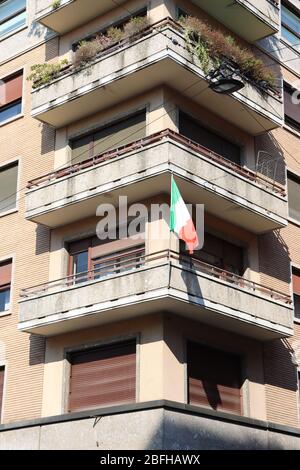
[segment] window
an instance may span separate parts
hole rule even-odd
[[[292,218],[300,222],[300,179],[293,175],[289,173],[287,181],[288,185],[288,196],[289,216]]]
[[[300,52],[300,19],[291,9],[284,5],[283,4],[281,10],[282,32],[281,34],[283,39],[299,52]]]
[[[23,75],[23,71],[10,76],[3,79],[0,88],[0,124],[20,114],[22,110],[22,95]]]
[[[72,412],[95,408],[103,406],[109,406],[135,402],[136,396],[136,344],[134,340],[126,343],[119,343],[105,346],[90,350],[83,351],[70,354],[69,358],[70,366],[69,412]]]
[[[8,311],[10,307],[11,287],[11,281],[12,261],[10,260],[3,262],[0,263],[0,313],[3,312]]]
[[[202,249],[195,252],[193,257],[208,264],[232,273],[237,275],[242,276],[244,272],[244,249],[212,234],[205,231],[204,241],[204,245]],[[180,246],[184,249],[184,244]]]
[[[16,208],[17,194],[16,196],[18,177],[18,163],[14,163],[0,168],[0,215]]]
[[[218,135],[202,126],[201,123],[191,117],[185,113],[179,110],[179,132],[186,137],[200,144],[210,150],[237,164],[240,164],[241,155],[241,151],[240,147],[232,143],[226,139]]]
[[[297,100],[298,96],[298,92],[286,83],[284,85],[284,104],[285,122],[292,127],[297,128],[295,129],[300,130],[300,105]],[[293,102],[293,95],[295,93],[296,100],[297,101]]]
[[[117,274],[141,267],[143,263],[145,252],[145,246],[143,241],[141,244],[141,238],[137,239],[128,238],[115,240],[99,240],[97,236],[70,243],[68,249],[70,257],[69,272],[70,275],[76,275],[75,279],[75,283],[85,282],[91,279],[102,279],[111,275]]]
[[[143,8],[136,11],[132,11],[129,15],[122,19],[118,21],[111,24],[110,27],[118,28],[122,30],[132,17],[146,17],[147,15],[147,8]],[[75,52],[82,41],[91,41],[98,37],[107,33],[108,29],[109,28],[104,28],[96,33],[80,39],[80,41],[76,41],[76,42],[72,44],[72,50]]]
[[[300,270],[293,268],[292,273],[293,288],[294,304],[294,317],[300,320]]]
[[[188,384],[189,403],[193,405],[209,407],[215,410],[232,412],[230,413],[242,414],[242,402],[241,357],[193,342],[188,342],[187,349],[187,362]]]
[[[5,368],[4,367],[0,367],[0,424],[1,422],[1,416],[3,399],[4,381]]]
[[[0,0],[0,38],[5,35],[25,25],[26,21],[26,0]]]
[[[146,114],[144,109],[143,111],[135,114],[106,126],[99,130],[83,137],[76,139],[71,142],[72,152],[72,163],[75,163],[83,161],[91,157],[99,155],[109,150],[123,146],[145,137]]]

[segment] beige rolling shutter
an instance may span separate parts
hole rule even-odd
[[[135,402],[136,392],[136,342],[132,342],[120,343],[82,352],[74,353],[70,356],[71,368],[69,406],[69,411],[71,412],[100,407],[105,406],[116,405]]]
[[[4,381],[4,375],[5,371],[4,367],[0,367],[0,424],[1,422],[1,415],[3,399]]]
[[[188,380],[189,403],[193,405],[203,406],[211,408],[215,410],[226,411],[237,414],[242,414],[241,385],[241,365],[239,357],[225,352],[195,343],[189,342],[187,350]]]

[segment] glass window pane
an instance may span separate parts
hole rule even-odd
[[[294,312],[295,318],[296,318],[300,320],[300,296],[298,295],[294,295],[294,310],[295,308]]]
[[[0,213],[2,213],[14,209],[16,206],[16,193],[17,189],[18,169],[18,164],[14,164],[1,170],[0,167]]]
[[[10,288],[0,291],[0,312],[1,312],[9,310],[10,304]]]
[[[87,251],[78,254],[74,256],[74,274],[84,273],[88,271],[88,253]]]
[[[5,35],[12,31],[21,27],[26,24],[26,13],[25,11],[15,16],[9,20],[4,22],[5,23],[0,24],[0,36]]]
[[[298,221],[300,221],[300,179],[298,182],[295,178],[289,177],[288,178],[288,196],[289,212],[289,216],[297,220]]]
[[[2,108],[0,108],[0,122],[3,122],[16,116],[20,114],[21,114],[22,107],[22,103],[20,99],[19,101],[9,105]]]
[[[298,18],[296,14],[295,14],[290,10],[283,5],[282,6],[282,23],[286,24],[288,26],[294,31],[300,35],[300,18]]]
[[[295,35],[283,26],[282,29],[282,38],[286,40],[293,48],[300,52],[300,38]]]
[[[15,13],[20,12],[21,10],[26,8],[26,0],[7,0],[5,1],[1,1],[0,4],[0,21],[2,21],[11,16]]]

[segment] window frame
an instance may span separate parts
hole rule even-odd
[[[61,409],[61,413],[70,414],[69,410],[70,372],[71,374],[71,364],[69,360],[70,355],[79,352],[83,352],[86,350],[95,349],[121,343],[125,343],[131,341],[135,341],[136,345],[136,403],[140,402],[140,355],[141,335],[140,331],[135,333],[121,334],[117,336],[94,341],[89,341],[73,346],[68,346],[64,348],[63,355],[64,364],[63,369],[63,382],[64,386],[63,391],[63,397]]]
[[[97,277],[95,265],[101,261],[106,262],[112,260],[114,257],[114,263],[117,264],[118,260],[118,254],[126,256],[125,250],[128,250],[130,256],[135,249],[144,248],[144,256],[146,251],[145,237],[134,239],[132,239],[132,246],[130,242],[126,247],[121,247],[115,251],[107,250],[107,252],[102,255],[96,256],[93,257],[93,250],[97,245],[93,246],[93,240],[98,237],[95,234],[90,236],[73,240],[66,243],[66,249],[68,257],[68,272],[67,274],[70,279],[70,284],[78,284],[86,282],[103,280],[107,279],[110,275]],[[76,280],[74,269],[74,256],[81,253],[87,253],[88,257],[88,270],[85,277],[82,272],[83,280]],[[87,243],[87,247],[70,253],[70,244],[82,241]],[[105,240],[103,242],[103,246],[122,240],[118,238],[115,240]],[[124,272],[130,271],[130,269],[124,271],[116,267],[116,273],[112,274],[113,275],[121,274]],[[137,270],[143,265],[143,261],[141,261],[141,265],[136,267]],[[127,236],[124,241],[129,239],[131,238]],[[102,245],[100,242],[98,246]]]
[[[300,46],[300,33],[292,29],[288,24],[284,22],[282,18],[282,13],[281,16],[281,26],[280,39],[284,41],[286,43],[295,51],[299,54],[300,52],[295,45],[291,44],[282,34],[282,28],[285,28],[289,32],[299,39],[298,44],[299,42],[298,47]],[[298,17],[298,12],[294,9],[292,5],[285,3],[287,2],[282,2],[282,7],[284,7],[289,11]],[[299,24],[300,22],[300,17],[299,19]]]
[[[194,406],[206,409],[216,413],[225,413],[234,414],[234,416],[249,417],[250,415],[249,390],[249,379],[247,374],[246,357],[247,357],[245,353],[234,348],[230,348],[223,344],[211,345],[211,343],[192,335],[184,336],[183,335],[184,358],[185,375],[184,392],[185,403],[190,406]],[[241,414],[235,414],[230,411],[224,410],[214,410],[209,407],[206,407],[202,405],[191,405],[189,402],[189,386],[188,379],[189,381],[188,368],[188,343],[194,343],[201,346],[211,348],[230,355],[238,356],[240,360],[241,385],[240,389],[241,399]]]
[[[296,132],[300,132],[300,114],[299,117],[299,122],[287,115],[285,111],[285,102],[284,105],[284,124],[295,131]],[[285,94],[288,93],[290,97],[291,95],[292,97],[292,93],[299,91],[291,85],[291,84],[286,81],[284,81],[283,89],[284,91],[283,96],[285,101]],[[298,106],[300,107],[300,103]]]
[[[21,164],[21,159],[19,158],[15,159],[15,158],[7,161],[0,164],[0,173],[4,170],[5,172],[5,167],[10,167],[15,165],[18,167],[17,178],[17,183],[15,192],[16,194],[16,204],[14,208],[7,210],[3,212],[0,211],[0,219],[11,214],[15,213],[19,211],[19,197],[18,197],[20,185],[20,176],[21,170],[20,172]]]
[[[13,254],[0,258],[0,264],[5,263],[11,261],[11,272],[10,293],[10,301],[9,308],[8,310],[0,311],[0,318],[11,314],[12,312],[12,301],[13,297],[14,281],[14,274],[15,260],[15,256],[16,255]],[[2,286],[1,285],[0,289],[4,290],[9,284],[7,284]],[[1,368],[1,364],[0,362],[0,366]]]
[[[291,266],[291,294],[293,298],[294,308],[294,322],[299,323],[300,323],[300,309],[299,312],[299,317],[296,317],[295,314],[295,297],[299,298],[299,302],[300,300],[300,293],[294,293],[293,282],[293,275],[296,274],[300,276],[300,268],[299,266],[292,263]]]
[[[5,121],[0,122],[0,127],[4,126],[14,121],[23,117],[24,117],[25,94],[24,92],[25,90],[25,83],[24,78],[26,74],[25,66],[12,71],[9,75],[0,76],[0,81],[7,81],[17,75],[22,75],[22,97],[12,102],[2,106],[0,106],[0,113],[3,108],[11,106],[12,104],[18,102],[20,99],[21,103],[21,109],[19,113],[11,117],[4,120]],[[0,41],[1,43],[1,39],[0,37]]]
[[[0,364],[0,370],[3,370],[3,380],[2,397],[2,401],[0,409],[0,424],[2,424],[3,416],[4,412],[4,408],[5,394],[6,386],[7,368],[6,363],[1,361]]]
[[[300,175],[289,169],[287,169],[287,199],[289,203],[288,181],[288,179],[294,180],[296,182],[300,185]],[[295,217],[290,216],[289,205],[288,203],[288,220],[293,223],[299,226],[300,226],[300,220],[293,218]]]
[[[68,147],[70,150],[70,160],[69,164],[72,165],[77,163],[72,163],[75,159],[73,155],[74,146],[74,142],[84,139],[101,132],[114,126],[116,126],[139,115],[144,114],[145,116],[145,124],[143,128],[145,131],[145,138],[147,134],[147,129],[148,105],[142,105],[142,106],[127,112],[114,118],[108,120],[99,125],[97,125],[90,129],[88,129],[81,133],[77,135],[71,136],[68,139]],[[89,160],[98,156],[100,154],[94,153],[95,143],[94,138],[89,144],[88,156],[79,163]],[[123,146],[122,142],[119,146],[106,149],[105,153]],[[132,142],[138,140],[133,138]]]
[[[1,32],[0,35],[0,42],[10,36],[27,27],[27,15],[26,13],[24,24],[12,30],[5,33],[1,36]],[[9,16],[2,20],[0,19],[0,27],[3,23],[4,24],[12,19],[17,16],[25,12],[27,13],[28,8],[27,1],[27,0],[25,2],[25,6]],[[1,8],[1,4],[0,2],[0,6]]]

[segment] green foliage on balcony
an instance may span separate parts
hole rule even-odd
[[[212,70],[217,69],[220,65],[224,57],[236,65],[243,77],[255,83],[263,88],[273,88],[275,84],[275,77],[272,71],[265,66],[262,60],[257,58],[250,50],[237,44],[235,40],[232,36],[226,36],[221,30],[215,29],[207,23],[195,17],[190,16],[179,19],[184,31],[187,48],[192,55],[197,57],[203,69],[204,73],[208,74]]]

